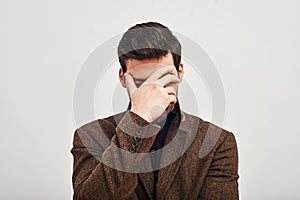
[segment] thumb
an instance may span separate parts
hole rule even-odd
[[[134,92],[137,88],[134,82],[133,77],[128,73],[123,74],[125,75],[125,84],[130,97],[131,97]]]

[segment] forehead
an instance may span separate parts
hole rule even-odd
[[[170,65],[174,65],[173,60],[172,54],[170,53],[166,54],[168,55],[162,57],[158,59],[146,59],[142,60],[130,59],[126,60],[126,64],[127,72],[128,72],[133,75],[134,78],[145,79],[149,77],[153,72],[165,66]]]

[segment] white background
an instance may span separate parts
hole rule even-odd
[[[238,144],[240,160],[239,167],[240,198],[244,200],[261,199],[299,199],[300,178],[299,143],[299,107],[300,97],[299,64],[300,40],[299,17],[300,2],[295,0],[262,0],[236,1],[232,0],[168,1],[146,1],[142,0],[126,1],[63,1],[53,0],[49,1],[35,0],[22,1],[8,0],[0,0],[0,87],[1,91],[0,106],[1,140],[0,138],[1,165],[0,199],[72,199],[71,175],[72,171],[72,157],[70,150],[72,146],[73,132],[77,126],[74,121],[72,104],[73,92],[77,76],[84,62],[93,50],[110,38],[125,31],[129,27],[138,23],[152,20],[160,22],[172,29],[191,38],[203,48],[214,62],[222,78],[226,96],[226,119],[222,127],[235,133]],[[196,115],[208,120],[211,116],[211,105],[206,95],[208,91],[203,91],[204,105]],[[100,106],[96,104],[96,113],[105,115]],[[203,80],[191,81],[191,85],[201,85]],[[99,98],[97,92],[94,99]],[[188,72],[185,78],[189,79]]]

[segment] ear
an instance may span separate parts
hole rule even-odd
[[[179,65],[178,72],[180,80],[182,81],[182,80],[184,74],[184,70],[183,65],[181,62]]]
[[[125,88],[126,88],[125,79],[125,78],[122,68],[120,68],[119,71],[119,79],[121,83],[121,85]]]

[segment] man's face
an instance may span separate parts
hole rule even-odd
[[[171,53],[170,52],[165,56],[164,56],[159,59],[148,59],[142,60],[130,59],[126,60],[127,73],[130,73],[134,79],[136,86],[138,87],[155,71],[165,66],[172,65],[174,66],[174,70],[176,71],[173,61],[173,58]],[[124,88],[126,86],[124,82],[124,75],[122,69],[120,69],[119,74],[120,80]],[[166,86],[167,87],[172,87],[176,92],[176,96],[177,98],[178,90],[178,83],[172,83]],[[180,64],[178,72],[177,72],[180,79],[182,78],[183,74],[183,66],[184,65]]]

